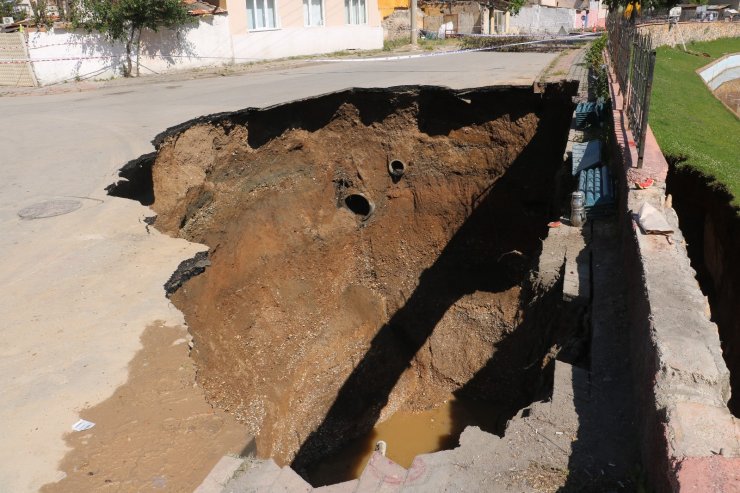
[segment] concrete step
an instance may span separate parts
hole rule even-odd
[[[314,489],[289,466],[285,466],[281,470],[276,479],[269,489],[269,493],[306,493],[311,491]]]
[[[200,485],[196,489],[193,493],[221,493],[225,486],[234,475],[240,466],[243,464],[244,460],[240,458],[228,456],[223,456]]]
[[[262,461],[258,461],[251,459],[246,459],[240,469],[228,483],[223,488],[222,493],[245,493],[268,492],[282,471],[280,467],[271,459]]]
[[[445,491],[450,480],[451,472],[449,469],[449,462],[443,458],[444,452],[428,454],[417,456],[409,469],[401,491],[411,493],[419,493],[431,491]]]
[[[316,488],[313,491],[317,493],[351,493],[355,491],[359,483],[358,478],[353,480],[334,484]]]
[[[589,374],[587,370],[556,360],[555,363],[553,391],[552,397],[549,403],[543,403],[535,404],[541,407],[548,407],[556,409],[560,415],[567,410],[569,416],[576,416],[576,406],[588,401],[590,394],[590,385]]]
[[[355,490],[358,493],[391,492],[400,491],[407,474],[407,470],[386,457],[377,452],[374,452],[363,471],[359,479],[359,482]]]

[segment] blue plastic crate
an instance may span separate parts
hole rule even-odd
[[[615,203],[614,189],[609,170],[607,166],[600,166],[581,171],[579,175],[579,181],[578,190],[584,193],[585,199],[584,206],[587,211],[607,207],[611,208]]]
[[[583,143],[574,143],[572,149],[572,175],[575,176],[580,172],[584,170],[598,165],[601,161],[601,141],[597,140],[593,140]]]

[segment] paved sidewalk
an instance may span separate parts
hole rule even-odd
[[[589,70],[585,58],[587,48],[583,48],[576,51],[570,64],[567,78],[570,80],[578,80],[579,82],[578,96],[574,98],[577,102],[588,101],[588,91],[589,85],[588,76]]]

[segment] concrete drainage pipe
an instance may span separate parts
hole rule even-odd
[[[389,162],[388,166],[388,170],[391,176],[395,179],[400,179],[406,171],[406,164],[402,160],[394,159]]]
[[[356,192],[355,194],[351,194],[345,197],[344,202],[345,206],[352,212],[357,215],[361,216],[365,219],[369,217],[374,211],[375,206],[370,200],[363,195]]]

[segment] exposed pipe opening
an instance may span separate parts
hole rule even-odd
[[[365,218],[372,214],[374,209],[374,205],[364,196],[360,194],[352,194],[345,197],[344,201],[345,205],[349,210],[358,215],[365,217]]]
[[[406,168],[406,164],[402,161],[398,159],[394,159],[389,162],[388,169],[390,174],[393,178],[398,179],[402,177],[405,172]]]

